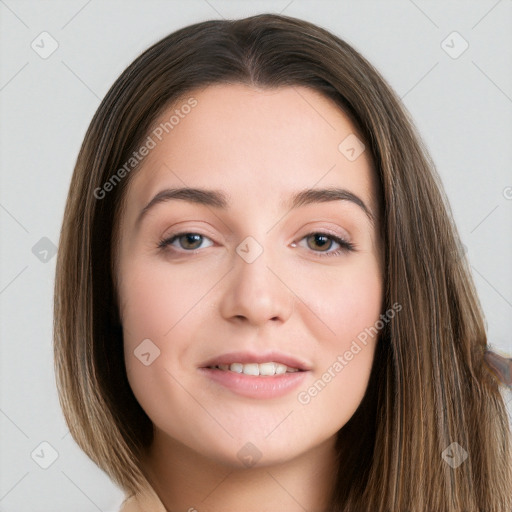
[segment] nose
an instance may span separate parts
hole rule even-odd
[[[229,279],[225,284],[224,292],[220,302],[220,312],[225,319],[233,322],[246,323],[259,327],[270,321],[283,323],[287,321],[294,309],[294,296],[292,292],[287,286],[285,276],[280,275],[279,271],[275,269],[276,262],[270,262],[265,251],[255,261],[248,263],[235,254],[234,268],[229,274]]]

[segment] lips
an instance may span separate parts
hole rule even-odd
[[[275,399],[290,395],[292,391],[305,382],[311,368],[307,362],[287,354],[276,352],[270,352],[259,354],[248,352],[231,352],[206,361],[197,369],[210,382],[238,396],[254,399]]]

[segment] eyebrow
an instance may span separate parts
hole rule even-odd
[[[192,203],[211,207],[224,210],[228,209],[230,203],[227,195],[221,191],[187,187],[177,188],[165,189],[156,194],[141,211],[135,223],[139,224],[146,213],[157,204],[173,200],[181,200]],[[362,199],[355,194],[343,188],[331,187],[330,188],[314,189],[306,189],[293,194],[289,200],[284,206],[288,206],[289,211],[309,204],[340,201],[347,201],[357,205],[366,215],[373,226],[374,222],[374,215]]]

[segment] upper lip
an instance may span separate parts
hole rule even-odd
[[[204,368],[224,364],[240,363],[244,364],[251,363],[256,363],[260,364],[268,362],[274,362],[286,365],[291,368],[296,368],[300,370],[306,371],[311,369],[310,365],[304,361],[302,361],[291,355],[279,352],[274,351],[263,353],[247,352],[232,352],[223,354],[212,358],[201,364],[200,367]]]

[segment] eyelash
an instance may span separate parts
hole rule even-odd
[[[301,238],[300,241],[314,235],[320,235],[324,236],[341,246],[334,251],[327,252],[319,251],[313,251],[322,257],[333,256],[339,256],[347,253],[356,251],[356,245],[332,234],[320,231],[316,231],[308,234]],[[199,233],[185,231],[174,234],[169,237],[160,240],[157,247],[162,250],[166,250],[171,244],[181,236],[186,235],[198,235],[204,238],[209,238]],[[194,253],[200,249],[190,250],[183,249],[184,252]]]

